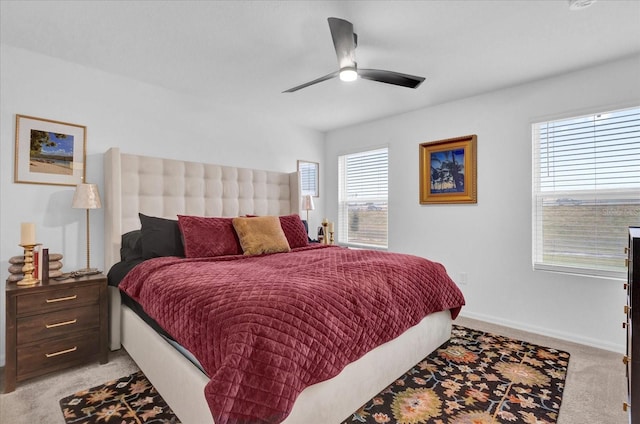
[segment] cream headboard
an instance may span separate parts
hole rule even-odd
[[[285,215],[299,212],[300,202],[298,173],[284,173],[231,167],[201,163],[134,155],[121,153],[118,148],[111,148],[104,155],[105,186],[105,271],[120,260],[121,234],[140,228],[138,212],[152,216],[177,219],[177,214],[204,216],[225,216],[230,217],[248,214],[263,215]]]

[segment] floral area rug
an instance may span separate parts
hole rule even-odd
[[[557,422],[570,354],[558,350],[454,325],[451,339],[380,393],[341,424],[374,423],[419,424],[551,424]]]
[[[60,404],[66,424],[102,424],[106,423],[115,424],[180,424],[180,422],[141,371],[130,375],[104,384],[96,387],[81,391],[60,400]]]
[[[530,343],[454,325],[451,339],[415,366],[345,420],[340,424],[377,423],[410,424],[553,424],[557,422],[569,359],[568,353]],[[142,371],[66,397],[59,402],[67,424],[145,424],[150,423],[181,424],[178,419],[142,373]]]

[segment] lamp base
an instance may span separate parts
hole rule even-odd
[[[79,277],[84,276],[97,274],[101,272],[101,271],[96,268],[82,268],[84,269],[77,270],[73,272],[72,271],[72,276],[75,277]]]

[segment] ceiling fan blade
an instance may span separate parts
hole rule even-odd
[[[379,82],[411,88],[416,88],[426,79],[423,77],[415,76],[391,71],[372,69],[358,69],[358,74],[361,78]]]
[[[340,69],[347,67],[356,67],[355,54],[356,41],[353,29],[353,24],[340,18],[330,17],[328,21]]]
[[[336,71],[321,77],[314,80],[297,86],[284,91],[282,92],[285,93],[291,93],[306,87],[325,81],[335,77],[339,75],[339,71]]]

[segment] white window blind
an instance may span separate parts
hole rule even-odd
[[[532,127],[534,165],[533,174],[533,268],[617,278],[625,278],[626,274],[624,248],[627,243],[627,227],[640,225],[640,107],[554,121],[535,123]]]
[[[388,188],[388,148],[367,151],[345,155],[339,157],[339,193],[338,242],[347,245],[372,248],[387,248]]]

